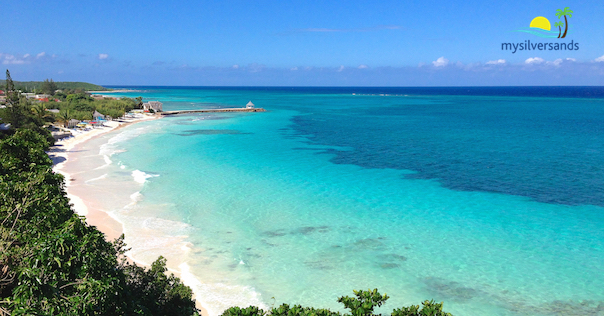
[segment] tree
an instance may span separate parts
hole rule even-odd
[[[86,223],[83,217],[77,216],[71,208],[63,187],[63,176],[52,172],[52,162],[46,153],[49,143],[39,134],[26,128],[20,128],[12,135],[0,141],[0,228],[0,315],[197,315],[191,289],[183,285],[177,277],[166,275],[165,259],[160,257],[148,270],[127,262],[123,257],[126,250],[122,237],[112,243],[105,240],[104,234]]]
[[[53,117],[47,110],[46,105],[43,103],[38,103],[34,105],[33,105],[31,109],[32,114],[42,121],[44,121]]]
[[[372,291],[371,290],[367,291],[353,291],[356,297],[351,297],[347,296],[338,298],[338,302],[343,303],[346,308],[351,310],[351,316],[368,316],[373,315],[373,311],[376,306],[379,307],[389,298],[386,294],[381,295],[376,288]]]
[[[66,109],[68,110],[60,111],[56,118],[58,122],[63,123],[64,127],[67,127],[69,120],[72,119],[72,116],[69,110],[70,109]]]
[[[327,309],[315,309],[311,307],[304,307],[297,305],[291,307],[287,304],[283,304],[277,308],[273,308],[267,312],[254,306],[250,306],[246,308],[232,307],[223,312],[222,316],[342,316],[339,312],[333,312]],[[374,313],[374,308],[383,305],[389,297],[385,294],[380,294],[377,289],[365,291],[354,291],[355,297],[346,296],[338,298],[338,302],[343,303],[346,308],[350,310],[350,314],[344,314],[343,316],[376,316]],[[393,310],[391,316],[452,316],[451,314],[442,311],[443,303],[436,303],[432,300],[422,302],[422,308],[418,305],[413,305]]]
[[[558,22],[557,22],[553,25],[559,27],[559,33],[558,38],[560,38],[562,33],[561,32],[561,26],[565,24],[564,23],[560,21]]]
[[[566,15],[567,16],[572,17],[573,10],[572,12],[569,8],[570,7],[566,7],[562,10],[563,9],[558,9],[556,15],[560,20],[562,16],[564,16],[565,22],[565,30],[561,38],[565,38],[567,34],[568,28],[568,23]]]
[[[18,102],[19,98],[19,94],[18,93],[15,89],[13,81],[10,74],[10,72],[7,68],[6,73],[5,91],[6,99],[6,103],[7,107],[12,105]]]
[[[140,97],[135,98],[136,104],[136,108],[138,109],[142,109],[143,107],[142,97],[138,96]]]
[[[56,90],[57,90],[57,86],[55,82],[51,79],[45,79],[41,86],[41,89],[44,94],[54,95]]]
[[[425,300],[422,304],[421,310],[419,305],[412,305],[408,307],[404,307],[399,309],[395,309],[390,316],[452,316],[452,314],[443,311],[443,303],[437,303],[432,300]]]
[[[1,115],[4,123],[10,123],[13,130],[21,127],[30,122],[31,115],[30,111],[30,107],[26,98],[21,96],[19,92],[16,90],[9,71],[7,68],[6,73],[5,96],[6,94],[6,108]]]

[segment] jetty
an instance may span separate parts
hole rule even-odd
[[[164,116],[169,115],[185,114],[194,113],[201,113],[224,112],[265,112],[266,110],[262,108],[251,108],[248,107],[244,108],[224,108],[210,109],[188,110],[166,111],[155,113]]]

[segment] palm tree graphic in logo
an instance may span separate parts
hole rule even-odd
[[[569,27],[567,16],[572,17],[573,10],[572,12],[567,6],[563,9],[558,9],[555,15],[560,19],[564,16],[564,22],[560,21],[555,23],[554,26],[558,28],[558,32],[551,30],[551,25],[550,21],[546,18],[542,16],[535,17],[530,23],[529,28],[525,28],[515,31],[528,33],[545,38],[564,38],[568,35]],[[564,33],[562,33],[562,26],[564,26]]]
[[[570,7],[565,7],[564,10],[560,9],[557,10],[556,16],[557,16],[560,20],[563,15],[565,20],[564,26],[565,24],[565,29],[564,34],[560,37],[559,35],[559,38],[565,38],[567,34],[568,28],[568,23],[567,16],[570,17],[572,17],[573,10],[572,12],[569,8]]]
[[[561,35],[561,26],[566,24],[562,23],[564,22],[558,21],[560,22],[555,22],[557,23],[553,24],[559,28],[559,32],[558,37],[559,39]]]

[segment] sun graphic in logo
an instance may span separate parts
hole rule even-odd
[[[556,22],[553,26],[558,29],[552,30],[552,25],[547,18],[542,16],[538,16],[531,20],[529,28],[520,29],[515,31],[529,33],[540,37],[549,38],[564,38],[567,36],[570,26],[569,28],[568,18],[572,17],[573,11],[568,8],[570,7],[566,7],[563,9],[558,9],[554,15],[561,21]]]
[[[530,26],[532,28],[538,28],[549,31],[551,30],[551,26],[550,21],[546,18],[541,16],[537,16],[539,17],[536,17],[531,21]]]

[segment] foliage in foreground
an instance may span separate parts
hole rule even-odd
[[[355,297],[346,296],[338,298],[338,302],[343,303],[346,309],[350,309],[350,314],[346,314],[342,315],[338,312],[333,312],[327,309],[317,309],[310,307],[304,307],[297,305],[291,307],[287,304],[283,304],[277,308],[273,307],[270,311],[265,311],[255,306],[250,306],[246,308],[232,307],[225,311],[221,316],[374,316],[374,308],[382,306],[389,297],[385,294],[381,295],[376,288],[372,291],[354,291]],[[404,307],[393,310],[390,316],[452,316],[451,314],[443,311],[443,303],[437,303],[432,300],[423,302],[421,307],[418,305],[412,305],[408,307]]]
[[[161,257],[146,269],[127,262],[123,255],[126,250],[123,237],[112,243],[106,241],[104,235],[94,227],[88,225],[83,218],[74,213],[65,194],[62,176],[52,172],[52,161],[45,152],[50,145],[42,135],[26,128],[20,128],[0,140],[0,314],[25,315],[197,315],[191,289],[183,285],[177,277],[166,275],[166,260]]]

